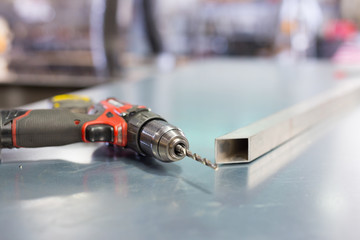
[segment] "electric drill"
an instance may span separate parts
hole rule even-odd
[[[57,146],[80,142],[106,142],[117,146],[130,148],[140,154],[153,157],[164,162],[174,162],[182,159],[186,156],[190,157],[216,170],[217,165],[204,158],[189,151],[189,143],[183,132],[178,128],[170,124],[159,115],[152,112],[144,106],[134,105],[127,103],[121,102],[114,98],[113,97],[91,106],[87,112],[72,111],[66,108],[45,109],[31,110],[4,110],[0,111],[0,148],[30,148],[50,146]]]

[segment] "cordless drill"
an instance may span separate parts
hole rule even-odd
[[[0,111],[0,148],[30,148],[50,146],[57,146],[80,142],[106,142],[117,146],[130,148],[140,154],[153,157],[164,162],[174,162],[182,159],[186,156],[190,157],[216,170],[217,166],[205,158],[202,158],[196,154],[192,154],[189,150],[189,144],[183,132],[178,128],[170,124],[159,115],[152,112],[144,106],[134,105],[127,103],[121,102],[114,98],[109,98],[99,103],[92,105],[87,112],[73,111],[68,108],[41,109],[35,110],[4,110]]]

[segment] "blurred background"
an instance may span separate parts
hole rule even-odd
[[[178,1],[156,0],[2,0],[0,4],[0,108],[15,107],[54,95],[113,81],[136,81],[155,71],[168,72],[180,66],[204,59],[213,58],[264,58],[284,64],[295,64],[300,61],[323,61],[355,67],[360,66],[360,0],[186,0]]]

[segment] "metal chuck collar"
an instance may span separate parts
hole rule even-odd
[[[152,120],[145,125],[142,129],[140,133],[140,137],[139,141],[141,150],[146,154],[154,157],[162,161],[167,162],[174,162],[183,159],[186,155],[182,152],[176,150],[178,145],[182,146],[183,148],[188,149],[189,145],[188,141],[182,131],[178,128],[162,120]]]

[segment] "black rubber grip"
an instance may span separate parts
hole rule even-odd
[[[0,113],[0,147],[3,148],[13,148],[12,131],[12,120],[23,115],[28,111],[26,110],[1,110]]]
[[[16,127],[16,138],[13,144],[17,147],[26,147],[30,148],[34,147],[53,146],[57,146],[69,144],[82,141],[82,127],[85,122],[92,121],[98,118],[100,114],[92,115],[75,113],[62,109],[51,109],[47,110],[33,110],[28,114],[17,119],[15,127]]]

